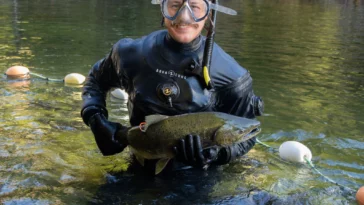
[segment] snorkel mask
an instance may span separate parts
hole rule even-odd
[[[152,0],[152,4],[161,4],[161,11],[164,17],[172,21],[172,22],[177,21],[184,15],[188,15],[187,19],[191,22],[199,22],[205,19],[205,17],[209,14],[211,9],[224,13],[231,15],[237,15],[236,11],[229,8],[214,4],[209,1],[205,0]]]

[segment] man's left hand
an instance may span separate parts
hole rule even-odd
[[[203,168],[207,168],[209,164],[217,160],[220,147],[218,146],[214,146],[203,149],[202,146],[200,136],[196,135],[187,135],[184,139],[180,139],[176,147],[174,147],[174,151],[176,155],[176,159],[181,162],[187,165],[189,165],[195,167]]]

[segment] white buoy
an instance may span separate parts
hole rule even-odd
[[[75,73],[71,73],[67,75],[66,75],[64,79],[64,82],[67,84],[73,84],[78,85],[83,84],[86,78],[86,77],[81,74]]]
[[[25,79],[29,78],[29,74],[30,72],[28,68],[23,66],[13,66],[9,68],[8,68],[5,73],[7,77],[7,78],[12,79]]]
[[[111,90],[111,95],[116,98],[123,100],[127,100],[128,98],[128,93],[127,93],[123,90],[119,88],[114,89],[112,92]]]
[[[305,163],[306,162],[305,158],[310,161],[311,161],[312,157],[312,154],[309,148],[306,147],[306,146],[299,142],[295,141],[285,141],[279,148],[279,154],[282,159],[293,162]]]

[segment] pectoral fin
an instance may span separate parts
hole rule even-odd
[[[144,166],[144,158],[138,155],[135,155],[136,158],[139,163],[143,166]]]
[[[163,159],[158,160],[157,164],[156,162],[155,175],[156,175],[163,171],[163,170],[166,166],[168,163],[170,159],[171,158],[167,158]]]

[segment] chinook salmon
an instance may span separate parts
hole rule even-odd
[[[157,162],[155,174],[160,173],[164,168],[170,159],[174,157],[173,147],[177,145],[178,141],[189,134],[200,135],[202,146],[203,148],[215,145],[228,145],[234,143],[246,141],[260,133],[260,121],[240,117],[224,113],[216,112],[197,112],[199,113],[194,113],[171,116],[157,115],[151,115],[146,117],[146,122],[140,126],[132,127],[128,132],[127,139],[129,147],[136,157],[140,164],[144,166],[144,159],[161,159]]]

